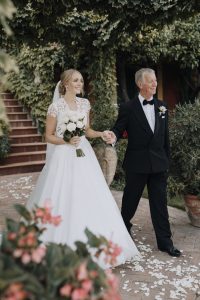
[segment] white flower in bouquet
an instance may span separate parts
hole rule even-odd
[[[61,119],[64,121],[64,125],[62,125],[62,127],[63,129],[65,124],[66,128],[63,133],[63,138],[65,142],[69,142],[72,137],[77,136],[81,137],[82,136],[85,134],[85,127],[87,123],[87,120],[85,114],[81,113],[73,112],[68,112],[68,120],[66,123],[66,119]],[[77,157],[81,157],[85,156],[85,155],[82,150],[83,149],[77,148],[76,151]]]
[[[76,128],[76,124],[71,122],[70,122],[66,125],[66,129],[70,132],[74,131]]]
[[[77,121],[76,125],[78,129],[79,128],[83,128],[85,126],[83,122],[81,121]]]
[[[70,116],[70,121],[75,122],[77,122],[79,118],[77,115],[78,114],[73,114],[75,115]]]

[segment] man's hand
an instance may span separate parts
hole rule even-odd
[[[108,144],[112,144],[116,142],[116,137],[113,131],[109,131],[107,130],[103,132],[103,140]]]

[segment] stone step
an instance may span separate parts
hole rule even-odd
[[[25,127],[12,127],[11,132],[12,135],[24,135],[33,134],[37,134],[38,130],[37,131],[37,127],[33,126],[27,126]]]
[[[26,127],[26,126],[28,127],[33,125],[33,121],[30,119],[22,119],[18,120],[10,120],[9,122],[11,126],[11,128],[16,127]]]
[[[5,99],[13,99],[14,98],[13,94],[8,92],[6,92],[2,93],[4,92],[0,93],[0,98]]]
[[[12,144],[27,143],[42,142],[42,136],[39,134],[29,134],[27,135],[10,135],[10,139],[11,143]]]
[[[7,113],[18,112],[23,112],[23,106],[19,105],[12,105],[8,106],[5,106],[6,110]]]
[[[0,176],[7,175],[24,173],[35,172],[40,172],[42,169],[45,163],[45,161],[43,160],[41,161],[33,161],[22,163],[16,163],[10,164],[3,166],[1,164],[0,169]]]
[[[4,99],[4,103],[6,107],[7,106],[19,105],[19,104],[18,100],[14,99]]]
[[[34,151],[32,152],[25,152],[13,153],[9,154],[9,156],[5,159],[4,159],[3,163],[0,164],[2,165],[6,165],[15,163],[26,162],[40,161],[44,161],[46,157],[46,151]]]
[[[30,152],[35,151],[44,151],[42,150],[46,151],[46,143],[38,142],[34,142],[36,143],[23,143],[15,144],[11,145],[11,153]]]
[[[26,112],[16,112],[18,113],[14,112],[9,112],[11,113],[7,113],[7,116],[9,120],[16,120],[27,119],[28,117]]]

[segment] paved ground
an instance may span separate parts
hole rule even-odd
[[[169,208],[170,220],[172,227],[173,235],[173,239],[176,246],[184,252],[181,258],[172,258],[164,253],[157,251],[154,233],[150,218],[148,202],[145,198],[141,200],[137,213],[133,220],[135,231],[135,242],[139,249],[143,258],[139,261],[130,262],[115,269],[119,277],[122,300],[165,300],[170,299],[193,300],[200,300],[200,229],[190,225],[185,212],[173,208]],[[38,173],[33,173],[29,174],[25,174],[6,176],[0,177],[0,231],[4,228],[5,217],[18,218],[13,208],[13,203],[21,203],[25,204],[28,197],[35,184]],[[122,193],[113,191],[113,194],[120,208]]]

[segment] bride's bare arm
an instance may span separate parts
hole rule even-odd
[[[46,131],[45,136],[46,142],[53,144],[58,145],[66,144],[64,140],[62,138],[58,137],[55,136],[56,125],[57,123],[57,118],[52,116],[48,115],[46,121]]]
[[[99,137],[103,139],[103,132],[99,131],[97,131],[93,130],[90,126],[89,117],[89,113],[88,115],[86,129],[86,137],[93,138],[99,138]]]

